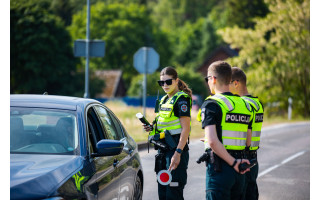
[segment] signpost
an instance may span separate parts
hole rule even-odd
[[[105,53],[105,41],[101,40],[90,40],[89,43],[89,57],[104,57]],[[75,40],[74,45],[74,56],[77,57],[86,57],[86,46],[87,44],[86,40],[82,39],[77,39],[79,40]]]
[[[134,60],[133,58],[134,63],[133,63],[135,68],[139,73],[143,73],[144,74],[143,87],[143,113],[145,117],[146,115],[145,111],[146,103],[147,77],[147,73],[150,74],[152,74],[159,66],[159,55],[153,48],[149,47],[141,47],[134,55]]]
[[[87,0],[87,16],[86,35],[86,39],[84,40],[76,40],[74,43],[74,56],[77,57],[86,57],[86,61],[85,80],[85,91],[84,95],[85,99],[90,97],[89,92],[89,57],[104,57],[105,51],[105,42],[101,40],[91,40],[90,42],[90,0]]]
[[[293,100],[290,96],[288,99],[288,105],[289,103],[288,108],[288,120],[291,120],[292,114],[292,104]]]

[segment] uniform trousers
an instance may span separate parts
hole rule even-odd
[[[259,196],[258,188],[256,180],[258,176],[259,167],[258,163],[250,169],[250,171],[245,174],[245,177],[244,198],[245,196],[244,200],[258,200]]]
[[[222,159],[221,164],[221,171],[218,172],[214,171],[214,166],[212,163],[208,163],[207,169],[206,172],[206,199],[209,200],[238,200],[242,199],[244,191],[245,176],[240,174],[237,172],[230,166],[224,161]]]
[[[158,183],[158,192],[159,200],[182,200],[184,199],[183,194],[183,190],[187,182],[187,171],[189,159],[189,155],[188,148],[184,148],[183,153],[182,151],[180,162],[177,168],[176,169],[171,171],[172,179],[171,184],[164,186]],[[166,169],[168,169],[170,165],[172,156],[174,155],[175,151],[176,150],[165,151],[166,163]]]

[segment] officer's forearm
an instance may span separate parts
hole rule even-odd
[[[230,165],[232,165],[235,159],[235,158],[232,157],[226,150],[220,141],[218,140],[219,141],[214,141],[212,142],[208,141],[211,148],[216,154]]]
[[[179,141],[177,148],[182,149],[183,151],[185,144],[186,146],[186,142],[187,142],[190,131],[190,117],[181,117],[180,120],[180,124],[181,122],[182,129]]]
[[[251,144],[252,130],[253,129],[248,129],[247,134],[246,146],[249,147]]]
[[[210,147],[214,152],[216,154],[230,165],[232,165],[235,159],[229,154],[223,145],[219,140],[217,136],[216,129],[215,125],[205,126],[205,134],[207,139],[208,137],[208,143],[210,146]]]

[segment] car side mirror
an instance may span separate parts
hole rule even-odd
[[[124,145],[124,143],[120,141],[116,140],[104,139],[102,140],[101,140],[96,144],[97,152],[98,153],[93,153],[92,156],[94,157],[111,156],[120,154],[122,152]]]

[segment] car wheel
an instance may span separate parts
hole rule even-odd
[[[134,198],[132,199],[137,200],[142,200],[142,196],[143,192],[142,183],[140,177],[141,176],[137,176],[134,188]]]

